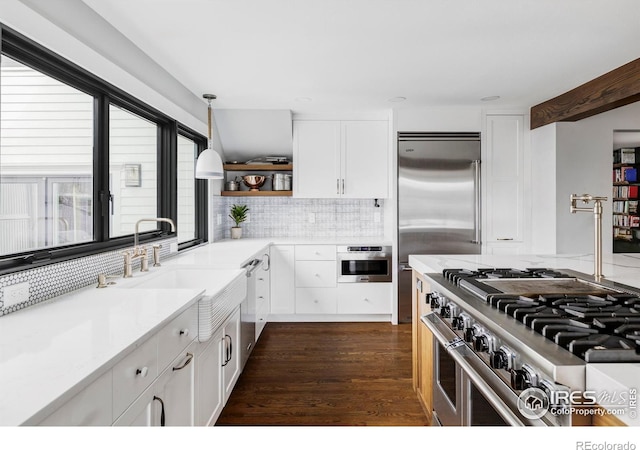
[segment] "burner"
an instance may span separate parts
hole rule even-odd
[[[621,362],[640,362],[640,354],[636,352],[637,344],[630,340],[616,336],[604,334],[598,334],[575,340],[569,344],[568,350],[582,358],[588,363]]]

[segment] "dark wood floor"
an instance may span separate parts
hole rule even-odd
[[[403,324],[395,326],[388,323],[269,323],[264,330],[216,425],[393,425],[402,426],[428,424],[412,388],[411,373],[411,324]]]

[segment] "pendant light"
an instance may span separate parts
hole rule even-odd
[[[223,179],[224,177],[223,166],[222,161],[218,153],[213,149],[212,140],[212,115],[211,100],[216,99],[216,95],[210,94],[204,94],[203,97],[208,100],[208,147],[198,157],[195,170],[195,178],[200,179]]]

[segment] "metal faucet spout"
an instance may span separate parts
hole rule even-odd
[[[594,277],[596,281],[600,281],[604,276],[602,272],[602,214],[603,210],[601,201],[607,201],[608,197],[603,197],[593,196],[589,194],[584,194],[580,196],[573,194],[570,197],[571,202],[570,211],[571,213],[582,212],[593,212],[594,216]],[[577,201],[580,200],[586,205],[590,202],[594,202],[593,208],[585,207],[577,207]]]
[[[137,221],[135,225],[134,242],[134,251],[136,251],[138,247],[139,224],[143,222],[162,222],[169,223],[171,227],[171,232],[175,232],[176,228],[175,224],[173,220],[169,218],[144,218]]]

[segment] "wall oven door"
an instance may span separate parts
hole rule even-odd
[[[486,363],[476,354],[434,313],[429,313],[420,319],[434,335],[434,357],[433,361],[434,379],[433,394],[434,420],[439,421],[433,425],[456,426],[472,426],[509,425],[516,426],[533,425],[544,426],[555,425],[546,416],[539,419],[530,419],[523,416],[517,408],[518,397],[504,381],[498,377]]]

